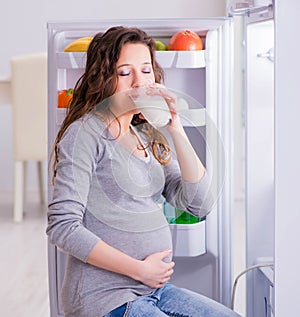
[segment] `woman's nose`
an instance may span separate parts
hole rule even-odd
[[[142,80],[139,78],[135,78],[135,81],[134,79],[132,87],[134,88],[138,88],[146,86],[146,83]]]
[[[153,81],[148,78],[147,79],[141,74],[135,74],[132,87],[134,88],[138,88],[145,87],[153,83]]]

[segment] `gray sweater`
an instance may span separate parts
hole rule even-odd
[[[182,180],[178,163],[175,159],[165,166],[159,164],[148,148],[148,157],[140,158],[134,155],[115,140],[104,135],[105,126],[95,115],[88,115],[70,125],[59,144],[57,171],[52,199],[49,205],[47,233],[51,242],[68,254],[67,265],[62,290],[62,300],[65,316],[88,317],[102,316],[117,307],[142,295],[149,294],[155,290],[128,277],[89,265],[86,261],[89,254],[100,239],[134,258],[142,260],[151,254],[172,248],[172,240],[168,224],[162,211],[160,202],[163,197],[174,206],[188,211],[197,216],[202,212],[201,207],[208,188],[208,179],[204,176],[199,183],[188,183]]]

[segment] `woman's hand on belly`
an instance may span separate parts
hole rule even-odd
[[[138,280],[144,284],[153,288],[159,288],[163,286],[170,278],[174,271],[173,268],[175,264],[173,261],[166,262],[164,260],[171,257],[172,251],[170,250],[166,250],[161,252],[155,253],[148,256],[142,261],[140,263],[139,268],[137,272],[138,276],[134,279]]]

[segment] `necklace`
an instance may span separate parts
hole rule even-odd
[[[135,128],[131,125],[130,126],[130,134],[135,137],[134,138],[137,142],[136,147],[135,145],[136,150],[141,151],[143,151],[143,157],[147,157],[148,155],[146,151],[146,148],[138,134]]]
[[[134,128],[130,127],[130,129],[126,132],[121,134],[116,140],[120,145],[125,148],[133,155],[143,158],[148,157],[148,152],[147,154],[146,148],[139,137]]]

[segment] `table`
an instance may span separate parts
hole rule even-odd
[[[1,78],[0,76],[0,106],[3,105],[11,104],[11,92],[10,94],[11,86],[11,82],[10,78]]]

